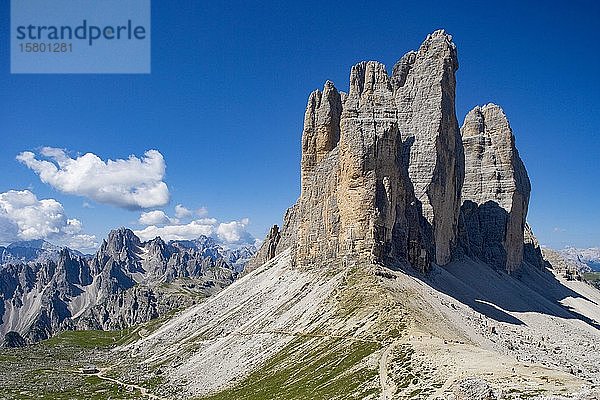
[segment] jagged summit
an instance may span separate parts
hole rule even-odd
[[[123,248],[135,249],[139,247],[141,243],[140,239],[136,236],[132,230],[124,227],[119,227],[121,228],[114,229],[109,232],[107,239],[103,240],[102,246],[100,247],[106,251],[112,251],[117,250]]]
[[[304,267],[336,259],[341,262],[358,259],[391,265],[407,263],[425,270],[431,262],[446,264],[459,244],[457,234],[460,205],[460,194],[464,176],[464,160],[460,132],[455,114],[455,73],[458,67],[456,48],[450,35],[441,30],[429,35],[417,51],[410,51],[397,62],[389,76],[384,65],[376,61],[360,62],[351,68],[348,94],[340,93],[330,81],[326,82],[322,91],[316,90],[310,94],[305,114],[302,144],[301,181],[301,196],[295,206],[287,212],[276,254],[291,245],[295,262]]]
[[[32,240],[29,240],[16,242],[12,243],[7,246],[8,249],[23,248],[39,249],[48,250],[60,250],[60,247],[53,244],[45,240],[41,239],[36,239]]]
[[[84,257],[66,248],[62,248],[40,241],[30,244],[36,252],[24,252],[21,244],[2,251],[2,260],[8,260],[9,264],[0,265],[0,337],[9,332],[15,332],[21,335],[28,344],[49,337],[58,331],[76,329],[119,329],[152,319],[171,310],[194,302],[196,297],[210,295],[231,284],[255,250],[251,246],[232,250],[223,248],[211,238],[203,237],[183,243],[177,241],[166,243],[159,237],[142,243],[132,230],[122,227],[111,231],[93,257]],[[186,289],[182,291],[168,289],[177,280],[185,281]],[[185,292],[193,295],[186,297]]]
[[[80,256],[84,256],[81,252],[74,250],[58,246],[42,239],[20,241],[12,243],[5,247],[0,247],[0,266],[4,265],[34,262],[57,261],[61,252],[66,249],[66,250],[74,255]]]
[[[269,236],[252,264],[256,266],[287,248],[292,247],[292,260],[300,266],[307,267],[334,262],[342,264],[361,260],[391,266],[409,264],[421,270],[428,269],[431,263],[445,265],[458,255],[465,254],[509,271],[516,270],[523,260],[525,223],[530,189],[527,173],[515,147],[513,134],[505,114],[499,106],[492,104],[476,107],[466,116],[463,128],[459,129],[455,108],[455,73],[458,68],[457,50],[451,36],[442,29],[429,34],[418,50],[406,53],[394,66],[390,76],[383,64],[376,61],[359,62],[351,68],[348,93],[339,92],[331,81],[326,81],[322,90],[315,90],[309,96],[302,135],[301,194],[296,204],[288,210],[276,243]]]
[[[518,268],[523,260],[523,253],[525,225],[531,187],[527,172],[516,148],[514,136],[507,118],[501,107],[491,103],[484,106],[477,106],[467,114],[461,132],[465,155],[466,174],[462,192],[462,213],[466,228],[467,237],[462,240],[468,251],[489,264],[499,267],[505,267],[510,271]]]

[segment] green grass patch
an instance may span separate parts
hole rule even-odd
[[[380,349],[380,344],[373,342],[361,342],[348,339],[334,338],[316,338],[298,337],[266,363],[263,367],[256,371],[232,388],[205,398],[205,400],[253,400],[276,399],[296,400],[313,399],[362,399],[375,396],[380,392],[378,377],[377,364],[367,362],[368,357]]]
[[[587,273],[583,273],[582,275],[584,280],[585,280],[595,287],[599,289],[600,289],[600,272],[589,272]]]
[[[64,346],[73,346],[83,348],[96,348],[111,347],[120,344],[126,340],[134,329],[130,328],[125,330],[115,331],[87,330],[75,331],[64,331],[43,342],[43,345],[48,346],[55,346],[59,345]]]
[[[7,400],[20,400],[41,399],[64,400],[80,399],[101,400],[111,399],[115,400],[136,399],[142,398],[138,391],[132,391],[115,383],[100,379],[96,376],[79,374],[76,370],[90,360],[79,360],[80,354],[76,353],[70,354],[69,361],[65,360],[69,354],[58,349],[62,347],[49,348],[36,345],[37,351],[32,347],[27,350],[18,352],[21,357],[18,362],[5,362],[0,365],[7,370],[0,371],[0,379],[2,386],[0,393],[0,399]],[[87,352],[87,349],[81,349],[80,352]]]
[[[167,320],[173,317],[180,309],[175,309],[158,318],[149,321],[145,323],[121,330],[106,331],[100,330],[88,330],[66,331],[60,333],[44,341],[40,342],[40,345],[49,346],[62,346],[93,349],[94,348],[108,348],[133,342],[143,336],[146,336],[159,328]]]

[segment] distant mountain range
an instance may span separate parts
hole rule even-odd
[[[256,250],[253,245],[227,249],[214,239],[202,236],[194,240],[164,242],[160,237],[143,243],[130,229],[121,228],[111,232],[95,255],[88,255],[66,248],[61,248],[43,240],[37,240],[14,243],[6,247],[0,247],[0,333],[2,337],[9,332],[17,332],[28,344],[47,338],[60,331],[75,329],[120,329],[155,318],[171,310],[192,304],[199,299],[213,294],[232,283]]]
[[[597,247],[593,248],[583,248],[567,247],[558,251],[563,257],[567,259],[575,262],[583,266],[583,270],[587,266],[589,269],[589,271],[600,271],[600,248]]]
[[[41,239],[36,240],[21,241],[10,244],[6,247],[0,246],[0,265],[30,262],[42,262],[48,260],[52,260],[56,261],[58,259],[61,247]],[[76,250],[68,249],[71,254],[81,256],[85,255]]]

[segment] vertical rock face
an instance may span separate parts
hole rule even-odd
[[[475,108],[466,118],[462,133],[459,129],[455,111],[455,73],[458,67],[457,52],[451,37],[441,30],[430,34],[417,51],[408,52],[398,61],[389,76],[384,65],[376,61],[360,62],[351,68],[348,94],[339,91],[327,80],[322,91],[317,90],[310,94],[305,115],[302,139],[301,194],[296,204],[287,211],[281,232],[271,233],[251,265],[259,265],[290,246],[294,262],[302,268],[361,261],[394,266],[408,263],[423,271],[433,262],[443,265],[449,262],[458,248],[493,265],[511,270],[522,263],[525,220],[530,189],[527,174],[515,148],[512,133],[502,109],[493,105]]]
[[[460,205],[460,192],[464,176],[463,157],[458,124],[455,111],[455,73],[458,68],[457,52],[451,37],[442,31],[437,31],[427,37],[417,52],[409,52],[394,66],[393,75],[396,86],[395,97],[398,110],[398,124],[405,146],[409,177],[414,187],[415,197],[422,203],[423,213],[428,222],[432,225],[435,239],[435,259],[438,264],[445,264],[450,261],[452,250],[456,243],[457,221]]]
[[[533,232],[530,226],[526,222],[524,233],[524,243],[523,260],[528,263],[540,269],[546,268],[550,264],[544,259],[541,248],[538,241]]]
[[[461,131],[465,155],[466,174],[462,192],[462,210],[468,238],[467,248],[484,261],[497,267],[504,267],[509,271],[516,269],[523,260],[525,222],[531,188],[528,175],[516,148],[513,134],[505,114],[499,106],[491,104],[481,107],[476,107],[468,113]]]
[[[301,196],[297,207],[300,211],[290,209],[286,227],[293,228],[289,224],[295,225],[294,242],[300,264],[316,263],[320,259],[334,256],[338,246],[337,239],[339,228],[339,220],[335,190],[337,182],[338,159],[337,147],[340,137],[340,121],[342,110],[342,96],[330,81],[326,81],[323,91],[315,90],[309,97],[305,115],[302,139],[303,147],[301,167]]]
[[[381,263],[410,263],[425,270],[431,260],[443,264],[449,262],[455,245],[463,164],[462,148],[454,110],[455,72],[457,68],[456,51],[450,36],[440,30],[429,36],[418,51],[408,53],[396,65],[390,77],[383,64],[374,61],[362,62],[352,67],[348,94],[340,93],[329,80],[322,90],[310,94],[305,115],[302,144],[301,195],[296,205],[289,209],[275,253],[291,246],[295,255],[294,259],[301,266],[309,266],[332,260],[344,262],[358,259]],[[264,261],[266,250],[261,250],[255,263]]]
[[[326,81],[323,91],[316,90],[310,94],[304,120],[304,128],[302,138],[302,179],[309,176],[314,171],[315,165],[328,155],[328,153],[336,147],[340,136],[340,121],[342,106],[341,96],[331,81]],[[306,185],[302,185],[303,190]]]
[[[402,195],[400,188],[403,184],[400,170],[401,140],[396,119],[396,108],[390,79],[383,64],[372,61],[357,64],[352,68],[350,78],[350,90],[345,101],[341,124],[339,179],[337,190],[342,235],[340,239],[342,255],[354,255],[367,259],[380,260],[384,257],[386,244],[390,242],[395,221],[396,206]]]
[[[260,249],[256,253],[253,259],[246,265],[245,272],[250,272],[250,271],[275,257],[277,247],[281,239],[281,233],[278,225],[273,225],[266,237],[264,242]]]

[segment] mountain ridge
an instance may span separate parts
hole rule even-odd
[[[254,250],[251,246],[233,250],[222,248],[216,241],[202,237],[183,246],[178,240],[167,243],[158,238],[143,243],[129,228],[119,228],[110,232],[95,255],[84,256],[67,248],[60,248],[42,240],[26,243],[36,250],[15,262],[14,257],[0,267],[0,333],[17,332],[28,343],[39,341],[63,330],[80,329],[120,329],[155,318],[176,308],[191,304],[199,298],[213,294],[232,282]],[[23,249],[23,243],[18,243],[8,249]]]

